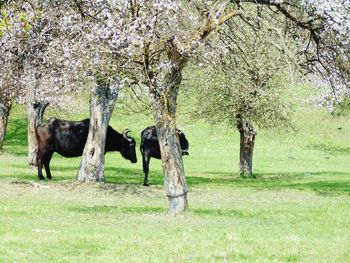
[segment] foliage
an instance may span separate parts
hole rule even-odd
[[[29,69],[34,68],[36,72],[34,74],[38,84],[35,90],[35,100],[49,102],[54,107],[58,107],[64,110],[69,110],[78,109],[80,105],[74,103],[70,92],[78,90],[72,87],[71,83],[67,83],[63,88],[57,85],[55,81],[62,72],[57,71],[47,62],[51,59],[48,52],[50,45],[58,34],[59,30],[60,4],[49,1],[7,1],[3,4],[2,9],[1,22],[6,25],[1,28],[2,32],[2,36],[0,39],[0,52],[2,71],[0,72],[1,90],[0,97],[5,98],[9,101],[15,101],[21,103],[26,103],[29,98],[27,98],[27,84],[31,82],[33,77],[29,72]],[[72,106],[67,109],[67,105]]]
[[[346,20],[348,9],[338,1],[333,2],[317,1],[235,1],[239,9],[244,10],[240,20],[231,20],[227,22],[227,28],[220,30],[218,39],[206,43],[207,49],[220,51],[211,56],[198,57],[203,61],[200,66],[206,65],[202,70],[194,70],[186,77],[194,80],[187,82],[185,86],[196,88],[189,94],[197,98],[197,105],[193,110],[197,118],[205,117],[209,121],[219,123],[226,120],[235,127],[237,114],[249,122],[253,122],[261,127],[266,127],[280,125],[289,126],[289,117],[290,105],[282,98],[283,82],[288,81],[295,83],[306,78],[300,79],[301,75],[307,75],[317,87],[322,88],[324,92],[312,100],[319,105],[327,105],[330,109],[339,103],[339,111],[347,105],[346,101],[349,96],[349,72],[348,41],[349,24]]]
[[[9,20],[9,15],[5,8],[1,4],[0,23],[0,69],[1,67],[0,76],[0,102],[4,104],[12,104],[13,99],[20,94],[20,82],[18,78],[19,72],[21,71],[21,67],[18,58],[18,51],[10,44],[13,44],[9,38],[8,34],[6,34],[9,30],[11,24]]]
[[[39,98],[64,104],[68,101],[67,97],[57,96],[69,94],[73,90],[80,90],[85,87],[90,88],[91,76],[98,74],[110,77],[117,75],[121,77],[125,86],[141,85],[149,88],[153,86],[160,93],[163,88],[162,78],[173,66],[169,54],[176,50],[178,55],[192,59],[205,56],[209,61],[223,54],[222,46],[214,45],[206,45],[203,39],[216,28],[217,23],[224,23],[224,12],[229,1],[107,1],[31,1],[6,1],[1,3],[1,30],[2,34],[0,47],[2,66],[1,86],[7,97],[11,94],[15,98],[23,94],[23,86],[27,78],[22,74],[23,58],[36,67],[41,77]],[[332,91],[321,97],[322,101],[329,100],[336,96],[336,101],[341,101],[344,96],[348,96],[349,84],[349,76],[348,37],[349,33],[348,10],[348,1],[338,1],[242,0],[232,0],[231,11],[241,10],[242,14],[233,30],[239,32],[243,22],[257,30],[256,21],[272,21],[273,29],[283,29],[299,48],[296,61],[306,70],[315,73],[316,80],[322,80],[322,84],[330,85]],[[233,39],[238,44],[242,39]]]
[[[244,7],[247,5],[257,5],[257,11],[262,13],[271,10],[277,15],[282,14],[288,21],[282,21],[281,25],[286,26],[286,29],[300,46],[297,58],[301,67],[308,72],[312,82],[318,87],[323,90],[323,94],[317,98],[317,103],[322,104],[326,101],[333,101],[328,106],[334,105],[349,97],[350,82],[349,42],[350,26],[348,18],[350,14],[350,2],[341,0],[331,1],[318,0],[308,1],[280,0],[240,0],[232,2],[241,3]]]
[[[257,21],[256,25],[259,29],[255,30],[243,23],[234,22],[233,24],[228,23],[229,27],[221,31],[216,44],[224,47],[224,52],[209,63],[199,63],[200,67],[195,70],[190,70],[189,80],[184,87],[195,88],[190,93],[196,100],[195,106],[192,110],[192,115],[197,118],[204,118],[213,123],[220,123],[226,120],[231,126],[236,127],[237,116],[260,127],[274,127],[278,125],[289,125],[290,104],[283,97],[284,83],[290,79],[294,80],[295,68],[287,56],[292,56],[292,49],[286,50],[285,46],[286,36],[281,35],[280,31],[264,21]]]

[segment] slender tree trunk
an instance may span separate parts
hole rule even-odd
[[[237,128],[240,133],[240,161],[239,165],[240,171],[241,176],[244,176],[251,177],[252,175],[253,153],[254,149],[255,137],[257,133],[252,124],[243,120],[243,118],[238,115],[237,120]]]
[[[24,61],[24,73],[26,77],[27,101],[27,106],[28,128],[28,161],[29,165],[37,165],[36,162],[37,158],[38,144],[36,136],[36,128],[43,120],[44,112],[49,103],[48,102],[38,101],[37,96],[37,90],[39,86],[40,80],[40,74],[37,73],[35,67],[31,65],[28,61]]]
[[[28,162],[30,166],[34,165],[35,166],[37,165],[36,160],[37,160],[38,144],[36,134],[36,127],[42,123],[45,110],[49,103],[47,102],[32,102],[27,104],[28,126]]]
[[[160,147],[166,194],[168,198],[169,206],[169,213],[174,215],[185,212],[188,208],[187,193],[188,191],[185,179],[185,173],[179,141],[176,132],[176,120],[175,116],[176,112],[177,98],[179,86],[181,82],[181,67],[173,66],[165,75],[163,86],[164,90],[159,87],[155,90],[159,92],[153,92],[153,109],[158,139]]]
[[[12,103],[1,103],[0,101],[0,149],[2,149],[2,148],[6,133],[8,121],[10,109],[11,109]]]
[[[96,86],[91,90],[90,101],[90,120],[88,137],[84,149],[79,171],[78,172],[77,177],[79,181],[100,182],[104,182],[104,162],[105,146],[107,130],[110,119],[112,113],[117,99],[120,86],[118,81],[111,83],[107,83],[101,80],[96,80]]]

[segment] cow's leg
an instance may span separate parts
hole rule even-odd
[[[37,161],[36,161],[38,168],[38,176],[39,180],[45,180],[45,177],[43,175],[42,170],[45,158],[45,153],[39,149],[41,148],[39,147],[37,155]]]
[[[47,156],[44,161],[44,165],[47,178],[50,179],[52,178],[49,165],[52,157],[53,153],[49,153],[48,155],[47,153]]]
[[[143,163],[144,180],[144,181],[143,185],[145,186],[149,186],[148,181],[149,166],[150,160],[150,156],[149,154],[144,152],[143,155],[142,161]]]
[[[38,179],[41,180],[45,180],[44,175],[43,177],[42,171],[43,165],[41,161],[40,161],[37,163],[38,167]]]

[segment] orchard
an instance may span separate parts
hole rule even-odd
[[[273,147],[274,140],[281,138],[277,130],[288,136],[298,136],[300,125],[306,118],[303,113],[317,111],[334,122],[348,117],[350,96],[350,49],[350,2],[346,0],[327,1],[323,0],[233,0],[229,1],[113,0],[70,1],[6,0],[0,2],[0,148],[0,157],[7,156],[12,137],[21,136],[13,133],[11,119],[23,118],[22,110],[26,116],[21,129],[25,129],[27,157],[20,165],[35,167],[45,162],[42,158],[45,147],[64,156],[58,148],[65,135],[68,150],[74,151],[74,137],[84,133],[83,145],[76,156],[82,155],[70,181],[91,190],[97,185],[108,188],[110,172],[107,168],[105,151],[111,140],[109,125],[117,126],[121,135],[115,150],[122,152],[121,143],[131,138],[124,129],[132,127],[131,132],[137,143],[143,143],[139,133],[149,124],[155,127],[160,152],[161,176],[167,202],[167,217],[176,221],[177,216],[190,216],[192,203],[188,199],[195,180],[188,174],[188,170],[201,172],[202,167],[194,162],[191,149],[209,166],[214,159],[209,154],[218,150],[222,163],[229,162],[231,172],[240,184],[248,186],[259,178],[259,172],[265,169],[258,156],[266,148],[278,153]],[[240,137],[238,141],[218,142],[209,149],[212,133],[201,137],[204,131],[224,128]],[[56,119],[78,120],[79,116],[90,119],[85,130],[73,129],[75,122],[61,122],[59,129],[47,120],[53,112]],[[319,134],[336,129],[329,137],[337,137],[336,132],[344,132],[339,138],[350,136],[348,126],[327,128],[320,124]],[[177,128],[183,127],[189,139],[189,156],[184,156]],[[55,185],[55,180],[38,181],[32,169],[34,184]],[[347,139],[340,154],[349,154]],[[237,154],[221,155],[228,149],[237,149]],[[267,158],[268,165],[278,170],[278,164]],[[281,142],[280,149],[290,148],[289,142]],[[349,186],[349,173],[345,172],[344,183]],[[273,133],[270,147],[266,135]],[[129,172],[138,173],[139,164]],[[289,160],[299,158],[289,153]],[[51,145],[50,136],[54,136],[55,143]],[[261,180],[262,187],[270,182]],[[149,191],[146,186],[137,191]],[[193,162],[187,170],[186,162]],[[308,257],[297,259],[307,262]],[[216,170],[214,162],[211,170]],[[295,172],[289,167],[290,174]],[[319,141],[318,145],[327,145]]]

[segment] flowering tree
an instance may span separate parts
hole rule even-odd
[[[12,105],[13,101],[26,104],[28,113],[28,161],[31,165],[36,163],[37,142],[35,132],[35,128],[42,120],[45,109],[49,103],[62,108],[66,106],[69,101],[72,101],[68,95],[69,90],[56,86],[54,81],[57,77],[57,73],[48,68],[48,63],[49,57],[46,51],[48,46],[58,31],[55,14],[57,10],[57,5],[50,4],[50,1],[8,1],[2,2],[1,9],[1,19],[0,28],[1,36],[0,41],[1,63],[2,67],[1,76],[1,90],[2,100],[7,102],[3,105]]]
[[[7,83],[4,89],[8,93],[14,88],[17,92],[17,99],[27,103],[28,113],[28,145],[29,163],[32,164],[35,162],[36,154],[36,145],[35,128],[38,123],[42,120],[42,116],[47,104],[40,101],[36,101],[36,92],[38,89],[38,80],[41,74],[36,70],[35,63],[36,59],[36,55],[40,50],[39,38],[35,35],[39,27],[33,9],[31,3],[24,1],[7,1],[2,8],[2,16],[3,28],[1,41],[2,43],[2,53],[7,62],[7,67],[5,67],[3,72],[7,77],[11,78],[11,82],[15,82],[15,85]]]
[[[288,58],[296,68],[305,75],[312,76],[314,83],[318,87],[323,86],[325,92],[319,97],[323,104],[336,103],[341,103],[349,100],[350,88],[350,65],[349,60],[350,48],[350,22],[348,18],[350,14],[350,2],[341,0],[330,1],[318,0],[309,1],[303,0],[299,1],[285,0],[263,0],[251,1],[232,1],[242,8],[248,8],[253,5],[256,6],[256,12],[251,12],[247,14],[248,18],[251,16],[260,18],[262,22],[267,22],[273,25],[274,27],[283,29],[284,34],[288,36],[288,41],[283,42],[284,54],[288,54],[291,49],[293,56]],[[274,15],[268,18],[265,16],[272,12]]]
[[[15,97],[18,90],[13,85],[7,77],[9,76],[2,76],[4,71],[3,70],[0,74],[0,150],[2,147],[6,132],[9,114]],[[4,65],[4,62],[2,57],[2,61],[0,63],[0,67]],[[5,86],[10,85],[8,88]]]
[[[107,129],[110,118],[114,108],[119,91],[123,82],[119,69],[122,65],[123,59],[118,57],[117,53],[121,48],[122,41],[118,43],[110,39],[112,32],[119,32],[123,25],[123,23],[116,25],[110,24],[107,26],[109,16],[116,15],[112,12],[119,12],[107,1],[64,1],[64,5],[61,2],[60,13],[62,16],[60,20],[61,27],[59,36],[51,43],[47,51],[51,59],[51,64],[50,68],[54,68],[56,72],[60,72],[60,78],[56,80],[58,86],[64,86],[68,83],[78,85],[91,91],[90,100],[90,123],[89,132],[78,174],[78,180],[83,181],[91,181],[104,182],[104,151]]]
[[[152,13],[149,13],[146,2],[142,5],[134,1],[132,8],[139,11],[136,16],[138,34],[142,36],[144,29],[151,35],[144,39],[143,49],[140,57],[143,68],[144,84],[148,87],[152,102],[153,113],[161,152],[166,191],[169,203],[169,209],[171,213],[184,212],[187,208],[187,189],[184,170],[179,143],[177,139],[175,130],[176,122],[176,111],[178,90],[182,80],[182,71],[188,61],[204,39],[212,32],[229,19],[239,14],[236,10],[224,16],[224,11],[229,1],[217,2],[209,6],[195,2],[184,7],[183,2],[163,1],[154,1]],[[147,17],[149,22],[144,24]],[[201,12],[206,15],[201,17]]]
[[[2,147],[4,138],[5,138],[6,131],[8,120],[9,115],[13,102],[16,97],[18,92],[19,92],[18,87],[15,83],[11,83],[13,79],[10,73],[5,75],[6,71],[1,69],[0,76],[0,150]],[[6,58],[3,54],[3,48],[1,45],[0,50],[0,67],[5,70],[6,66],[11,66],[11,73],[19,70],[12,67],[16,67],[16,62],[12,63],[10,58]],[[6,65],[9,63],[11,65]]]
[[[263,127],[272,127],[278,124],[286,124],[286,102],[282,101],[279,95],[281,90],[283,69],[292,73],[298,71],[305,75],[312,76],[318,86],[331,87],[318,98],[323,103],[334,105],[334,101],[340,101],[349,96],[349,22],[347,18],[349,14],[349,1],[267,1],[262,1],[232,1],[239,9],[243,10],[241,19],[228,22],[228,28],[220,32],[220,40],[214,44],[224,46],[222,54],[210,61],[215,63],[214,67],[206,67],[201,77],[207,85],[200,85],[195,91],[199,107],[195,109],[197,117],[205,117],[212,122],[220,122],[227,120],[232,126],[236,126],[241,135],[240,152],[240,172],[249,176],[252,172],[252,160],[256,131],[253,124]]]
[[[349,83],[350,75],[349,57],[350,33],[350,22],[348,18],[350,14],[350,2],[347,0],[337,0],[333,1],[319,0],[302,0],[298,1],[294,0],[232,0],[232,2],[244,8],[247,5],[257,5],[260,13],[268,9],[272,10],[278,15],[283,15],[286,19],[287,30],[301,45],[299,51],[299,62],[301,67],[308,73],[312,74],[316,86],[321,87],[328,87],[320,98],[324,103],[331,101],[338,103],[349,98],[349,91],[350,87]]]
[[[120,87],[137,84],[145,87],[149,92],[152,101],[153,109],[162,156],[166,190],[169,202],[169,208],[172,213],[183,212],[187,207],[187,190],[181,153],[175,130],[176,120],[176,103],[182,70],[203,39],[218,27],[230,18],[238,14],[234,12],[224,15],[224,10],[230,1],[219,2],[209,5],[188,3],[181,1],[106,1],[81,1],[65,2],[64,12],[60,24],[64,29],[58,38],[51,43],[48,50],[55,68],[61,70],[60,63],[66,64],[65,69],[69,69],[62,76],[71,83],[72,74],[81,76],[82,71],[87,78],[94,79],[94,85],[90,104],[91,110],[90,130],[78,176],[79,180],[98,181],[103,181],[103,149],[105,137],[104,132],[115,103]],[[206,14],[202,17],[198,10],[204,10]]]
[[[0,69],[1,67],[0,76],[0,149],[2,148],[3,142],[5,136],[8,120],[10,110],[12,106],[13,102],[21,93],[21,87],[20,82],[18,77],[21,71],[21,66],[19,62],[18,55],[18,42],[9,36],[6,32],[9,26],[7,19],[7,13],[3,6],[3,2],[0,7]],[[14,46],[14,41],[16,43]]]
[[[255,141],[257,134],[256,127],[271,128],[280,125],[288,126],[288,103],[282,99],[281,95],[287,81],[286,75],[290,75],[290,69],[292,74],[289,78],[293,78],[295,68],[291,60],[293,56],[291,49],[286,50],[284,43],[288,40],[281,29],[273,28],[265,16],[265,20],[250,20],[249,26],[242,21],[227,22],[229,27],[219,33],[219,37],[215,42],[215,46],[222,46],[222,52],[215,57],[200,63],[201,67],[194,72],[186,85],[190,89],[191,99],[194,103],[194,108],[189,109],[191,117],[205,119],[214,124],[226,122],[230,126],[237,129],[240,134],[240,157],[239,166],[240,174],[248,177],[252,175],[253,155]],[[252,26],[257,29],[252,31]],[[239,30],[233,30],[238,26]],[[198,79],[202,80],[198,84]]]

